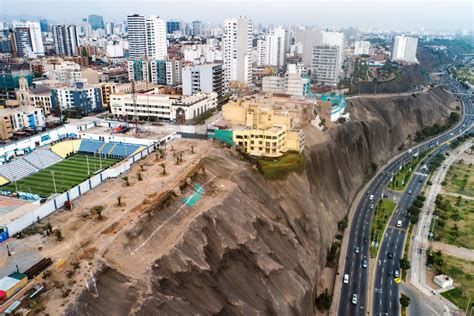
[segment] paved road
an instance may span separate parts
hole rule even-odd
[[[429,163],[436,154],[440,153],[444,153],[449,149],[449,145],[445,144],[439,147],[418,166],[403,195],[397,207],[397,211],[392,218],[381,245],[374,280],[374,289],[372,305],[372,315],[399,315],[400,310],[399,301],[399,287],[394,281],[394,277],[388,274],[393,274],[394,270],[400,270],[399,261],[403,255],[403,249],[409,221],[407,209],[412,203],[416,196],[421,193],[426,178],[423,174],[422,166]],[[452,137],[469,130],[471,123],[471,115],[473,112],[471,100],[467,97],[463,95],[464,113],[462,123],[451,132],[446,133],[429,142],[432,143],[438,139],[440,144]],[[450,89],[455,92],[458,92],[460,88],[453,83],[447,82]],[[403,222],[402,229],[397,229],[395,226],[400,219]],[[392,259],[388,259],[388,253],[394,254]]]
[[[349,274],[349,283],[335,286],[341,286],[337,315],[364,315],[367,311],[367,287],[368,273],[367,269],[362,267],[363,260],[369,260],[369,245],[363,241],[370,239],[370,224],[372,220],[373,211],[369,208],[370,204],[377,204],[392,176],[398,169],[412,158],[412,151],[407,150],[382,169],[367,187],[366,195],[362,197],[357,206],[351,222],[343,274]],[[394,269],[393,262],[397,262],[403,250],[405,230],[391,228],[387,232],[390,237],[384,247],[383,252],[396,248],[398,256],[391,260],[384,269],[384,273],[379,272],[379,279],[375,279],[375,284],[388,281],[389,287],[381,293],[382,305],[391,309],[396,313],[398,309],[398,287],[394,286],[394,283],[390,284],[391,278],[387,278],[388,269]],[[413,152],[426,150],[444,142],[465,131],[470,125],[474,117],[471,101],[466,96],[462,96],[464,103],[464,113],[462,122],[451,130],[420,145],[416,146]],[[445,76],[444,80],[455,93],[461,91],[457,83],[452,83],[450,79]],[[420,179],[424,181],[425,176],[420,174],[413,177],[414,184],[409,187],[416,187],[419,191],[422,184],[417,184]],[[409,198],[401,196],[400,203],[409,205]],[[398,207],[399,216],[406,216],[406,209]],[[352,304],[353,293],[358,295],[358,304]],[[355,247],[359,247],[359,255],[354,252]],[[369,199],[373,195],[373,200]]]

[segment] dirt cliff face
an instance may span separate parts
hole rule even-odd
[[[424,126],[443,121],[448,115],[447,106],[455,99],[438,88],[426,94],[399,98],[369,99],[355,99],[350,102],[351,121],[336,128],[323,135],[313,127],[306,128],[305,170],[298,174],[294,173],[280,181],[267,181],[248,163],[240,159],[233,150],[218,148],[214,149],[203,162],[205,172],[197,173],[193,181],[201,183],[206,191],[201,200],[193,207],[182,207],[182,201],[176,199],[162,208],[151,209],[149,215],[116,239],[104,256],[102,270],[96,273],[98,297],[86,289],[68,310],[70,315],[125,315],[129,314],[148,315],[256,315],[260,314],[297,315],[314,315],[315,289],[319,286],[328,248],[337,231],[337,222],[344,217],[355,194],[372,172],[372,163],[380,164],[395,154],[397,147]],[[120,263],[120,254],[127,257],[128,264]],[[192,190],[182,188],[183,195],[188,197]]]

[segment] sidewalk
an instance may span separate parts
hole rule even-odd
[[[442,188],[441,183],[445,177],[450,165],[457,159],[457,155],[470,144],[468,142],[457,149],[447,158],[434,174],[432,178],[432,184],[429,188],[426,194],[426,200],[422,210],[421,219],[415,227],[414,232],[413,239],[409,249],[409,259],[412,264],[408,277],[408,281],[419,291],[428,297],[433,296],[432,289],[426,282],[426,251],[429,247],[430,243],[428,239],[433,216],[434,204],[437,195]],[[445,312],[445,307],[449,308],[448,314],[459,311],[458,307],[449,301],[439,296],[440,305],[436,305],[440,314]],[[441,304],[444,307],[441,309]]]

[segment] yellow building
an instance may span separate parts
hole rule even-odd
[[[284,113],[277,113],[271,108],[264,108],[259,104],[246,101],[239,101],[235,102],[231,102],[223,106],[223,118],[232,125],[233,135],[233,141],[244,151],[254,156],[278,157],[289,151],[295,151],[302,152],[304,148],[304,135],[303,131],[294,129],[292,116]]]

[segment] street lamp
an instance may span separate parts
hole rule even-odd
[[[54,171],[51,171],[51,173],[53,181],[54,189],[55,193],[57,193],[56,183],[55,182]]]

